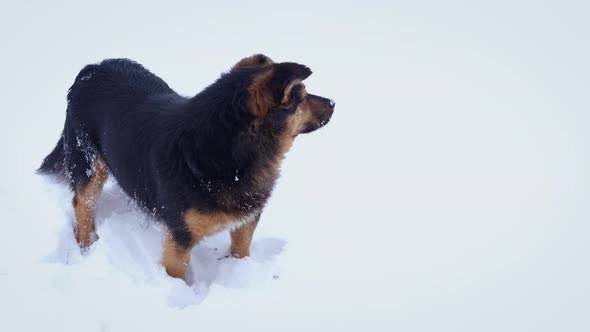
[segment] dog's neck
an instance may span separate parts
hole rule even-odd
[[[249,212],[263,207],[272,192],[276,180],[279,176],[281,164],[293,141],[293,137],[289,135],[277,135],[274,130],[263,125],[255,126],[252,119],[244,119],[246,116],[223,113],[234,111],[222,108],[217,110],[207,110],[191,109],[187,110],[188,117],[180,125],[185,131],[180,137],[179,145],[187,166],[193,175],[196,184],[202,192],[213,197],[217,204],[226,211],[241,212]]]

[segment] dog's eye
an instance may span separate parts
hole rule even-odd
[[[291,100],[292,104],[297,104],[303,101],[302,95],[302,91],[303,87],[301,84],[298,84],[293,86],[289,94],[289,100]]]

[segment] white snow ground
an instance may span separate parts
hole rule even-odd
[[[97,2],[27,1],[0,4],[0,74],[2,179],[0,191],[0,331],[147,331],[192,330],[321,331],[590,331],[590,98],[589,3],[564,1],[494,1],[487,4],[468,1],[350,2],[232,3],[122,3],[110,0]],[[193,250],[190,285],[168,277],[159,263],[162,230],[139,213],[111,183],[98,203],[98,242],[86,256],[79,255],[72,232],[71,195],[62,187],[32,174],[55,143],[63,125],[66,91],[81,66],[108,57],[129,57],[140,61],[186,96],[197,92],[243,56],[262,51],[278,61],[300,61],[316,72],[306,83],[310,91],[336,99],[337,107],[332,123],[318,132],[300,138],[287,157],[282,177],[256,231],[251,259],[217,259],[227,254],[229,241],[226,233],[208,239]]]

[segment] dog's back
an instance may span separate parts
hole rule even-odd
[[[95,172],[94,162],[99,158],[106,160],[112,172],[126,175],[117,178],[121,187],[131,195],[138,195],[137,189],[147,185],[142,181],[148,181],[150,177],[143,177],[150,165],[145,163],[146,155],[152,147],[145,143],[147,137],[156,133],[160,125],[155,116],[164,110],[173,109],[175,105],[181,105],[185,99],[179,96],[161,79],[136,62],[126,59],[107,59],[98,64],[88,65],[80,71],[68,93],[68,105],[63,133],[55,148],[45,159],[39,169],[39,173],[64,175],[73,189],[86,187]],[[148,203],[149,197],[143,197],[136,197],[140,203]],[[104,154],[105,149],[114,153]]]

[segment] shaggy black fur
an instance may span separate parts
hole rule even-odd
[[[65,175],[73,190],[85,187],[94,173],[93,164],[97,158],[104,160],[113,176],[124,191],[148,211],[167,224],[175,240],[180,244],[188,246],[191,240],[183,220],[183,212],[192,207],[206,213],[218,211],[246,213],[262,208],[269,196],[276,178],[268,179],[270,185],[261,186],[256,183],[279,151],[279,138],[286,125],[287,112],[269,112],[259,125],[254,125],[256,117],[250,109],[250,96],[247,89],[264,69],[256,66],[235,69],[223,75],[214,83],[192,98],[183,97],[175,92],[161,79],[137,63],[127,59],[109,59],[95,65],[87,65],[78,75],[68,94],[68,105],[64,129],[58,144],[42,163],[39,172]],[[274,99],[280,100],[287,84],[295,78],[304,79],[312,73],[308,67],[292,63],[282,63],[277,65],[272,85]]]

